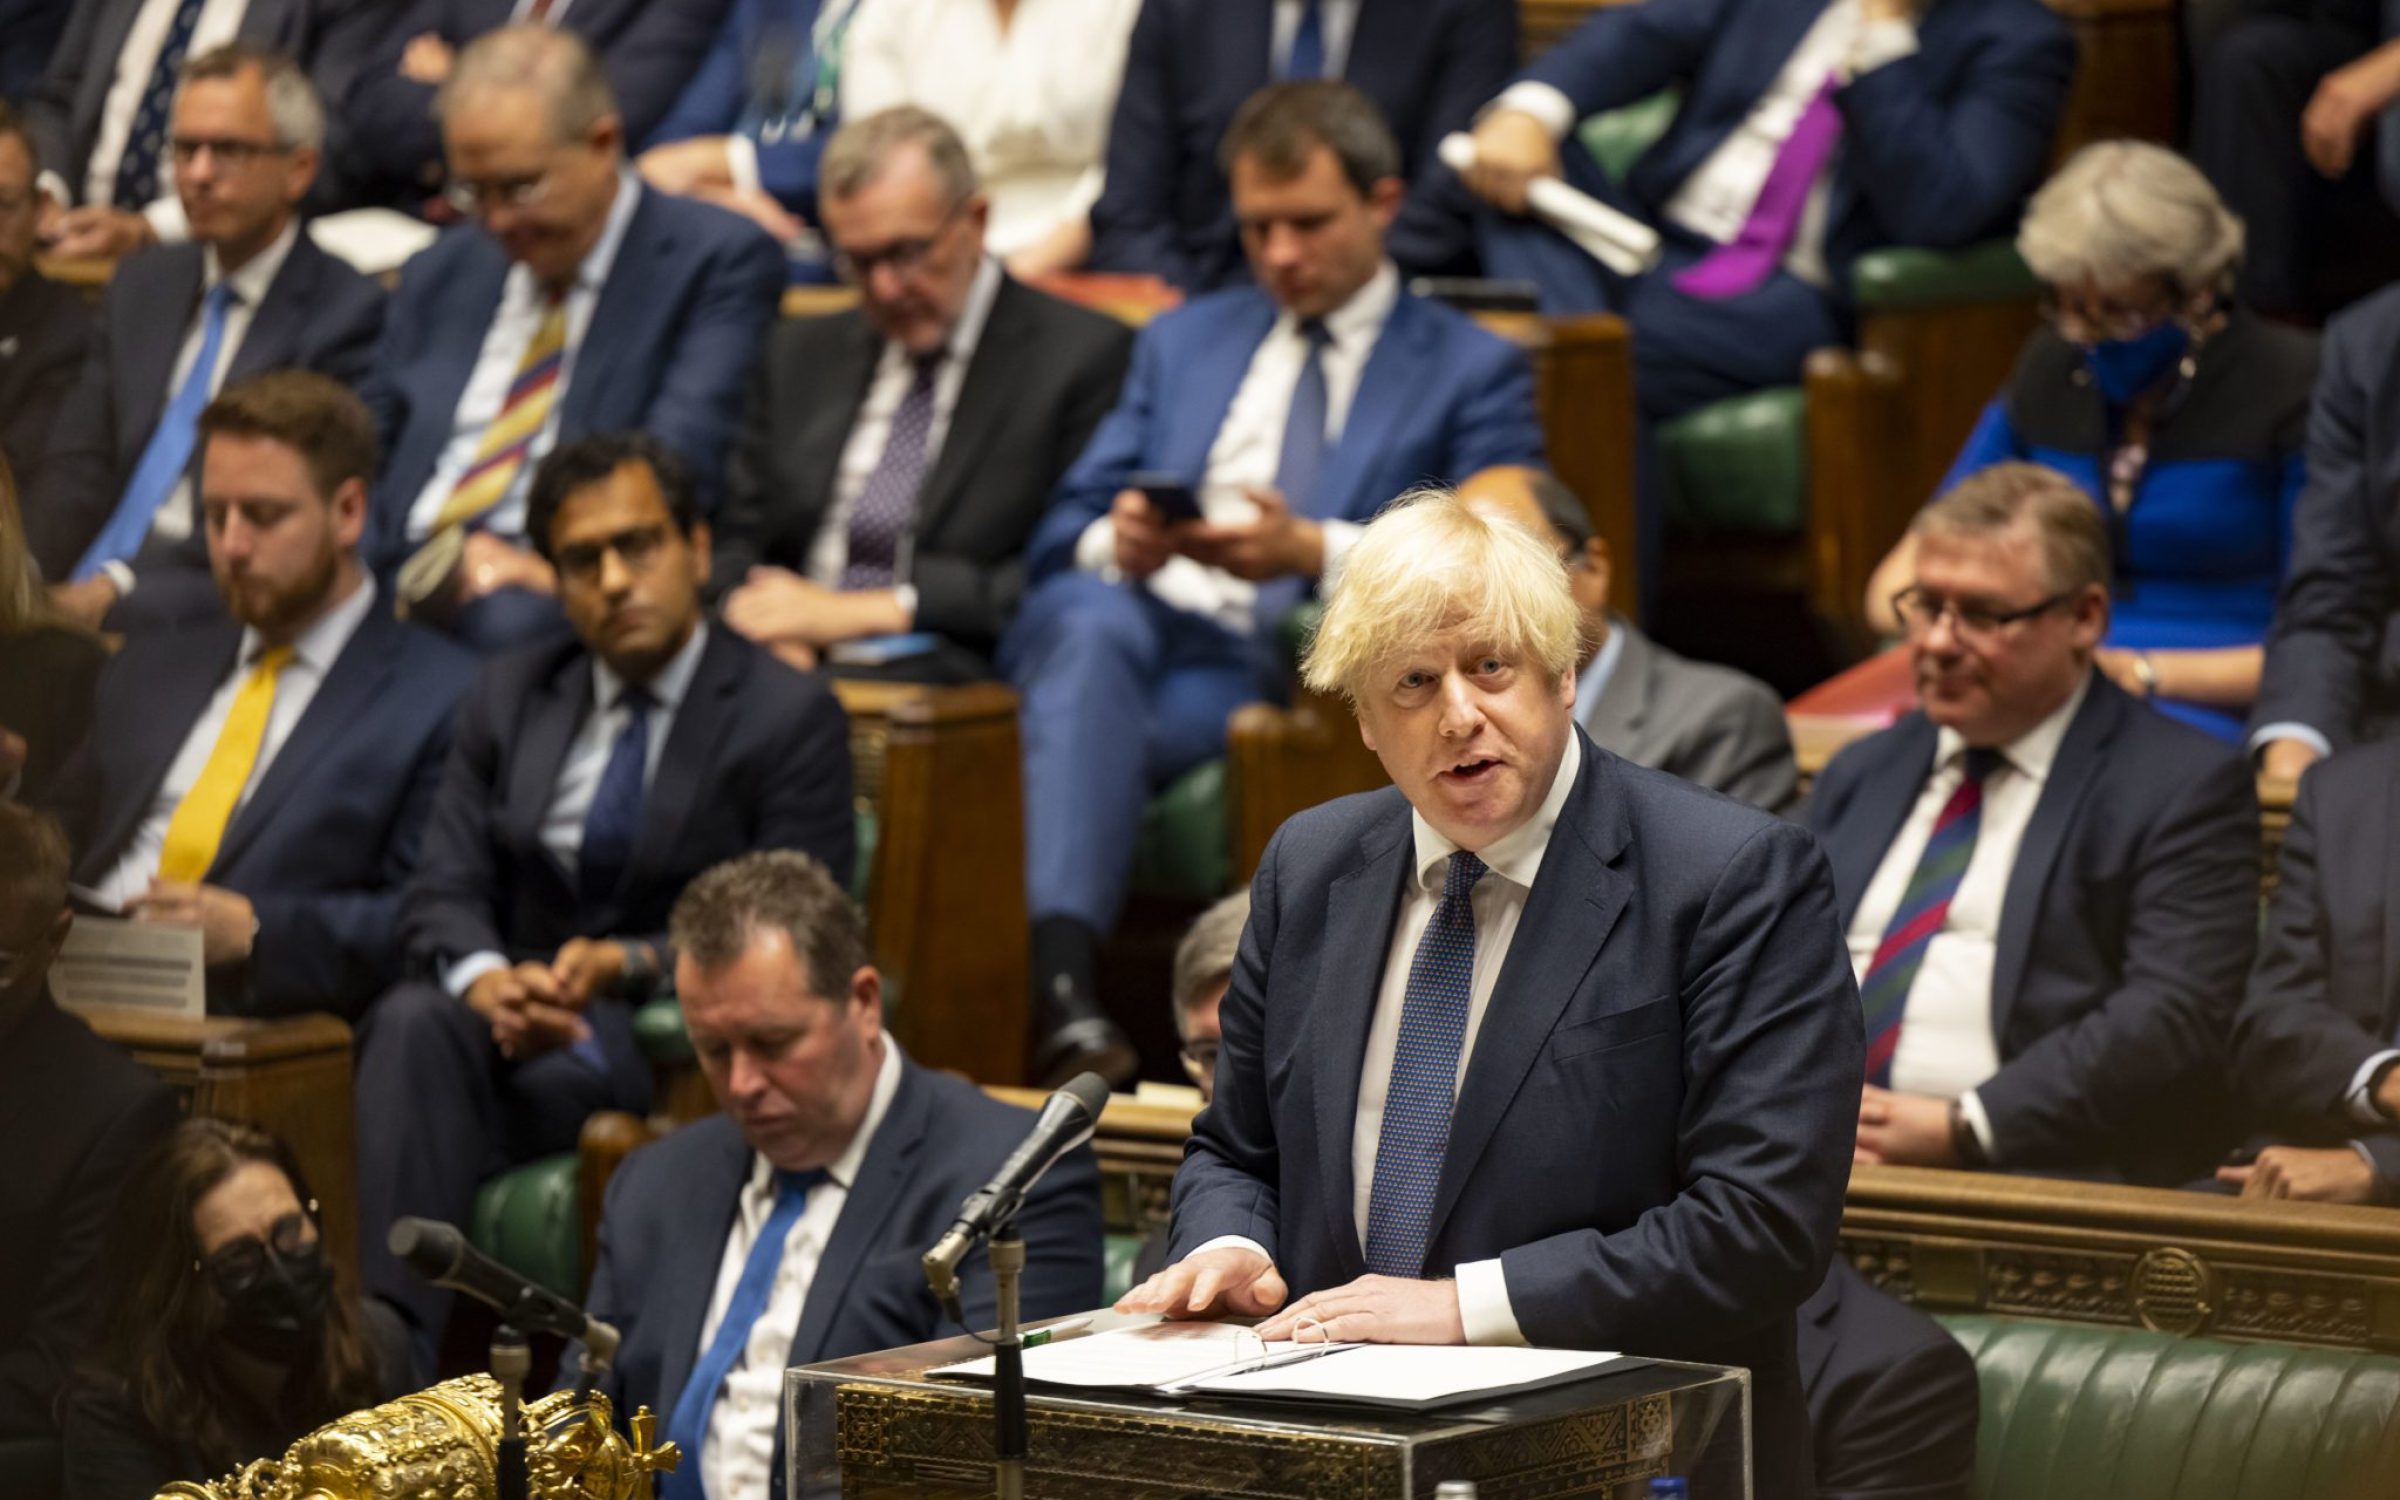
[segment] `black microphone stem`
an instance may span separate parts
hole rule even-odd
[[[1019,1281],[1027,1259],[1026,1247],[1013,1219],[995,1230],[989,1242],[989,1259],[994,1273],[997,1310],[994,1410],[995,1415],[996,1493],[1000,1500],[1023,1500],[1028,1438],[1022,1333],[1019,1312]]]
[[[530,1368],[530,1354],[524,1334],[504,1322],[495,1331],[490,1349],[491,1372],[499,1386],[502,1432],[495,1456],[497,1500],[529,1500],[529,1477],[522,1414],[522,1387]]]

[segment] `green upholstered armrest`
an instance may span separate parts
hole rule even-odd
[[[851,897],[863,907],[867,904],[871,873],[879,843],[879,819],[873,806],[861,799],[854,814],[855,862],[849,886]]]
[[[1317,599],[1308,599],[1293,607],[1277,622],[1276,637],[1280,658],[1296,679],[1300,663],[1323,617],[1325,605]]]
[[[694,1061],[695,1055],[686,1031],[678,999],[671,993],[648,1001],[636,1009],[633,1018],[633,1030],[641,1053],[655,1067],[688,1065]]]
[[[1211,760],[1183,774],[1155,796],[1144,809],[1134,862],[1133,889],[1147,894],[1194,900],[1212,900],[1224,891],[1231,879],[1225,761]]]
[[[476,1195],[468,1232],[473,1244],[497,1260],[564,1297],[579,1298],[583,1290],[580,1239],[578,1156],[571,1151],[509,1170],[488,1181]]]
[[[2400,1358],[2275,1344],[2239,1344],[2126,1329],[1979,1315],[1949,1315],[1939,1318],[1975,1360],[1982,1393],[1974,1494],[1978,1500],[2362,1500],[2400,1491]]]
[[[1104,1268],[1103,1305],[1112,1304],[1131,1290],[1134,1269],[1145,1240],[1141,1235],[1114,1233],[1104,1236]]]
[[[1720,401],[1664,424],[1657,437],[1668,482],[1668,510],[1673,521],[1698,529],[1784,536],[1798,534],[1806,520],[1808,461],[1805,395],[1799,388],[1774,388]]]
[[[1861,313],[1909,312],[1940,306],[1987,302],[2030,300],[2040,295],[2041,286],[2009,240],[1991,240],[1956,251],[1895,247],[1872,251],[1857,257],[1850,272],[1853,301]]]
[[[1634,162],[1666,132],[1680,103],[1679,91],[1666,90],[1630,105],[1586,118],[1577,129],[1576,137],[1612,181],[1622,181]]]

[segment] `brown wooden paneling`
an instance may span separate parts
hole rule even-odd
[[[1549,469],[1578,496],[1616,563],[1611,576],[1611,604],[1626,615],[1639,618],[1638,530],[1635,479],[1635,415],[1630,327],[1611,313],[1564,318],[1488,313],[1477,316],[1478,323],[1524,348],[1533,364],[1537,410],[1543,429]]]

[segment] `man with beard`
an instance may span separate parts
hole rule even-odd
[[[451,710],[472,675],[472,658],[446,641],[395,620],[357,556],[374,456],[371,420],[357,398],[320,374],[281,371],[231,388],[202,412],[201,513],[210,567],[229,619],[136,638],[102,676],[89,742],[61,773],[60,808],[76,849],[76,879],[138,920],[200,927],[212,1012],[256,1015],[331,1010],[353,1017],[397,974],[399,901],[442,764]]]

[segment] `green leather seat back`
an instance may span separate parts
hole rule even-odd
[[[1939,1319],[1974,1357],[1982,1387],[1975,1493],[1978,1500],[2386,1500],[2400,1494],[2400,1358],[2268,1344],[2237,1344],[2124,1329],[1976,1315],[1949,1315]]]
[[[2010,239],[1996,239],[1953,251],[1911,247],[1888,247],[1863,254],[1853,262],[1850,273],[1852,298],[1862,313],[1903,312],[1932,307],[2038,298],[2042,289]]]
[[[1667,481],[1668,514],[1672,523],[1695,530],[1771,536],[1797,536],[1806,521],[1808,464],[1805,396],[1798,387],[1778,387],[1722,400],[1661,425],[1657,441]]]
[[[473,1244],[502,1263],[564,1297],[580,1298],[583,1291],[578,1200],[578,1156],[572,1151],[514,1168],[487,1181],[477,1195],[468,1232]]]
[[[1144,1236],[1111,1232],[1104,1237],[1104,1260],[1103,1305],[1111,1305],[1132,1288],[1134,1268],[1144,1241]]]
[[[1207,761],[1180,776],[1154,796],[1144,810],[1137,841],[1132,888],[1145,894],[1204,901],[1223,894],[1231,878],[1225,761]]]
[[[1680,93],[1667,89],[1636,103],[1587,118],[1577,129],[1577,139],[1598,163],[1608,179],[1621,182],[1637,159],[1667,131],[1680,104]]]

